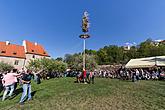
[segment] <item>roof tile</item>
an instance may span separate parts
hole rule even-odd
[[[49,56],[47,52],[45,50],[42,45],[39,44],[35,45],[36,44],[29,41],[25,40],[26,46],[26,48],[27,52],[25,53],[35,54],[45,56]]]
[[[6,45],[6,42],[0,42],[0,56],[12,57],[21,58],[25,59],[26,58],[25,55],[24,47],[19,45],[12,44]]]

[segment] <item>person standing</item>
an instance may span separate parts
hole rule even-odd
[[[3,76],[1,72],[0,75],[0,94],[3,90],[3,86],[2,82]]]
[[[132,78],[132,82],[135,82],[136,80],[136,74],[135,70],[132,70],[131,73]]]
[[[139,81],[139,77],[140,73],[138,69],[135,70],[136,76],[136,80]]]
[[[90,78],[90,79],[89,83],[93,82],[91,83],[94,84],[94,72],[90,72],[90,76],[89,74]]]
[[[83,69],[83,75],[84,83],[86,83],[86,80],[87,74],[85,69]]]
[[[5,75],[4,76],[2,80],[2,84],[4,85],[5,89],[3,96],[2,101],[4,101],[8,92],[9,92],[8,96],[11,97],[14,91],[15,82],[16,84],[17,80],[16,79],[18,78],[16,77],[20,75],[15,73],[16,72],[13,68],[13,72],[10,72]]]
[[[23,87],[23,91],[20,102],[19,102],[21,105],[25,103],[24,102],[27,94],[28,96],[28,100],[31,100],[32,99],[31,92],[31,83],[32,75],[30,70],[26,70],[28,71],[24,73],[22,77],[22,81],[21,79],[23,85],[22,89]]]
[[[42,83],[41,82],[41,78],[40,73],[44,70],[37,71],[36,69],[33,73],[34,77],[34,81],[38,84]],[[53,76],[53,75],[52,74],[52,76]]]

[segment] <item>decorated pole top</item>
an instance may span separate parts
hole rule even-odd
[[[82,27],[81,25],[82,29],[82,33],[83,32],[85,33],[79,36],[79,37],[83,39],[86,39],[90,37],[90,35],[86,33],[90,30],[88,30],[89,28],[89,18],[88,17],[89,15],[87,11],[86,10],[83,14],[82,21]]]
[[[87,33],[89,28],[89,18],[88,17],[89,15],[87,11],[85,11],[83,15],[82,22],[82,31],[85,33]]]

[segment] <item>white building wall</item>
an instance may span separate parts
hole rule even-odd
[[[35,59],[40,59],[46,57],[44,58],[49,58],[51,57],[47,57],[38,55],[30,54],[26,54],[26,57],[25,66],[28,66],[28,61],[29,63],[30,59],[34,60]],[[34,57],[34,58],[33,59],[33,57]]]
[[[25,61],[25,59],[18,58],[8,57],[4,57],[0,56],[0,62],[2,62],[10,64],[14,66],[14,68],[18,69],[19,70],[24,67]],[[17,59],[18,61],[18,65],[16,65],[14,64]]]
[[[14,66],[14,68],[18,69],[19,70],[20,70],[24,67],[28,66],[28,61],[29,63],[30,59],[37,59],[38,57],[38,59],[46,57],[44,58],[49,58],[51,57],[47,57],[38,55],[34,55],[35,58],[33,58],[33,54],[26,54],[26,59],[16,58],[12,57],[8,57],[0,56],[0,62],[2,62],[10,64]],[[18,61],[18,65],[15,65],[15,61],[17,60]]]

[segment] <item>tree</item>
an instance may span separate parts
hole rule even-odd
[[[7,63],[1,62],[0,63],[0,71],[3,72],[7,72],[12,70],[13,69],[15,68],[11,65]]]
[[[99,49],[98,51],[94,50],[87,50],[86,48],[85,53],[88,55],[92,55],[97,63],[97,64],[101,65],[118,64],[123,64],[127,63],[130,59],[136,58],[147,57],[158,56],[165,55],[165,43],[161,43],[160,41],[159,45],[155,45],[155,42],[150,39],[150,38],[143,42],[142,42],[137,46],[133,46],[129,49],[131,50],[124,50],[124,48],[119,46],[114,45],[104,46],[104,47]],[[83,58],[79,56],[83,54],[81,53],[75,54],[71,55],[69,54],[65,55],[65,59],[64,60],[67,64],[68,62],[69,67],[73,67],[78,64],[74,64],[78,62],[79,64],[80,66],[82,59]]]
[[[132,46],[129,51],[126,52],[126,56],[130,59],[127,60],[132,59],[138,57],[137,48],[134,46]]]
[[[82,71],[83,67],[83,55],[81,54],[76,54],[72,55],[64,55],[68,57],[65,57],[65,61],[66,61],[68,65],[68,69],[69,68],[76,71]],[[86,53],[86,70],[93,70],[97,68],[97,65],[96,60],[94,55],[87,55]]]
[[[56,58],[57,61],[63,61],[63,58],[61,57]]]
[[[89,49],[91,50],[85,49],[85,53],[89,55],[96,55],[98,53],[96,52],[98,51],[94,50]]]
[[[125,50],[121,47],[120,47],[113,45],[109,45],[111,46],[106,46],[103,48],[99,49],[98,53],[97,51],[98,64],[106,64],[121,63],[123,61],[124,51]]]
[[[97,60],[98,64],[108,64],[109,63],[109,59],[112,59],[112,56],[111,58],[109,57],[108,59],[108,55],[105,49],[99,49],[101,50],[97,51]]]
[[[32,59],[27,63],[29,63],[27,67],[26,68],[31,70],[34,71],[39,71],[42,67],[41,66],[40,59],[38,59],[32,60]]]
[[[66,70],[67,66],[67,64],[62,61],[60,61],[53,59],[41,58],[43,59],[40,59],[30,60],[29,64],[27,68],[33,70],[33,71],[37,71],[42,70],[48,72],[64,72]]]

